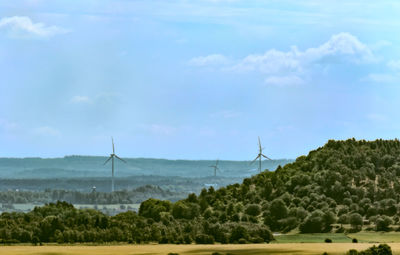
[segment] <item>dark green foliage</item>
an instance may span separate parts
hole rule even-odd
[[[380,244],[379,246],[375,246],[375,245],[371,247],[366,250],[358,252],[357,250],[353,249],[349,250],[347,253],[347,255],[392,255],[392,252],[391,247],[386,244]]]
[[[324,241],[326,242],[324,243],[332,243],[332,240],[328,238],[327,237]]]
[[[376,219],[376,230],[379,231],[388,231],[390,230],[389,225],[392,224],[392,219],[387,216],[381,216]]]
[[[261,213],[261,209],[259,205],[257,204],[251,204],[246,207],[245,213],[252,216],[257,216]]]
[[[149,199],[141,203],[139,210],[139,215],[145,217],[154,219],[156,221],[160,221],[160,213],[165,212],[170,212],[172,205],[172,203],[168,201],[163,201],[155,199]]]
[[[353,229],[357,230],[361,230],[361,228],[363,224],[363,219],[361,215],[357,213],[354,213],[350,215],[349,222],[351,225]]]
[[[213,244],[214,242],[214,238],[212,236],[204,234],[200,234],[196,236],[195,240],[196,244]]]

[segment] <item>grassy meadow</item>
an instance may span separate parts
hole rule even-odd
[[[351,234],[335,233],[313,234],[295,234],[279,235],[275,236],[276,240],[269,244],[240,244],[188,245],[160,244],[129,245],[123,244],[91,245],[82,245],[78,244],[70,245],[45,244],[44,246],[33,246],[29,244],[22,245],[0,246],[0,254],[5,255],[84,255],[103,255],[120,254],[118,255],[149,254],[158,255],[172,253],[185,254],[210,255],[214,252],[218,252],[222,254],[265,254],[321,254],[325,252],[329,254],[344,254],[351,249],[364,250],[378,243],[388,243],[395,254],[400,254],[400,233],[394,232],[362,232]],[[325,238],[331,239],[333,243],[324,243]],[[357,238],[359,243],[352,243],[352,238]]]
[[[0,246],[0,254],[5,255],[96,255],[112,255],[116,254],[121,255],[139,255],[149,254],[158,255],[172,253],[185,254],[210,255],[215,252],[223,254],[232,254],[237,255],[242,254],[246,255],[269,254],[298,254],[319,255],[326,251],[329,254],[345,254],[349,249],[365,250],[373,244],[365,243],[332,243],[328,244],[322,243],[311,243],[281,244],[276,243],[274,244],[254,244],[202,245],[173,245],[169,244],[161,245],[156,244],[140,245],[99,246],[25,246]],[[400,254],[400,243],[392,243],[390,245],[395,254]]]

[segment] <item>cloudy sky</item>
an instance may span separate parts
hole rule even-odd
[[[0,0],[0,157],[55,157],[67,155],[105,155],[110,152],[110,137],[114,136],[117,152],[123,157],[151,157],[177,159],[253,159],[257,149],[257,136],[261,137],[266,154],[273,158],[294,158],[322,145],[329,139],[345,139],[353,137],[358,139],[395,138],[400,136],[400,17],[400,1],[315,1],[282,0],[278,1],[202,0],[150,1],[146,0],[80,1],[36,0],[16,1]]]

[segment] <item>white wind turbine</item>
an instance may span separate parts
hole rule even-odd
[[[115,154],[115,151],[113,139],[112,137],[112,145],[113,151],[111,155],[110,153],[110,156],[106,161],[104,164],[105,165],[111,158],[112,162],[112,182],[111,191],[114,192],[114,158],[116,158],[120,160],[125,163],[127,163],[127,162],[119,157]]]

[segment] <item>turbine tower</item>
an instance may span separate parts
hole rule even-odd
[[[259,151],[258,155],[257,156],[251,163],[252,165],[258,158],[259,160],[259,171],[261,174],[261,170],[262,158],[263,157],[269,160],[272,160],[261,152],[265,148],[262,148],[260,140],[260,137],[258,137]]]
[[[214,168],[214,176],[216,176],[217,170],[219,170],[218,164],[219,162],[218,158],[215,164],[215,165],[208,166]]]
[[[114,158],[116,158],[120,160],[125,163],[126,163],[126,161],[122,159],[115,154],[115,151],[113,139],[112,137],[112,145],[113,151],[111,155],[110,153],[110,156],[106,161],[104,164],[104,165],[110,160],[112,160],[112,179],[111,192],[114,192]]]

